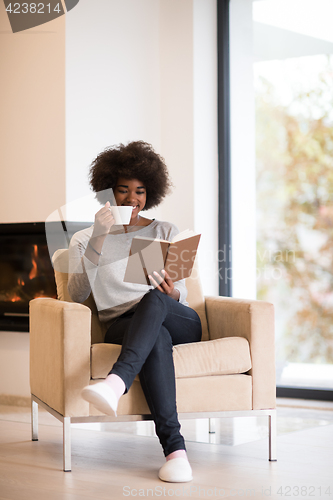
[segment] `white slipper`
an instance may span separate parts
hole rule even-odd
[[[117,409],[118,401],[115,393],[111,387],[106,383],[100,382],[93,385],[86,386],[82,391],[81,396],[87,401],[97,408],[101,412],[109,415],[113,415],[117,416]]]
[[[169,482],[188,482],[193,479],[191,466],[186,458],[175,458],[168,461],[163,465],[159,471],[158,476],[162,481]]]

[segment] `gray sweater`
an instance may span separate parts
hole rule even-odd
[[[108,234],[104,242],[98,265],[93,264],[84,254],[93,231],[93,227],[75,233],[71,240],[69,248],[69,270],[68,291],[73,301],[82,303],[92,293],[97,307],[100,321],[110,323],[117,317],[133,307],[153,286],[128,283],[123,281],[133,237],[140,236],[163,239],[170,241],[179,232],[176,226],[167,222],[154,220],[151,224],[133,232],[118,234]],[[179,302],[187,306],[186,298],[187,292],[184,280],[175,282],[175,287],[180,293]]]

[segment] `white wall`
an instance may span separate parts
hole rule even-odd
[[[109,146],[123,142],[142,139],[153,144],[158,151],[161,147],[160,130],[159,13],[159,2],[155,0],[99,0],[97,9],[96,3],[89,0],[80,0],[79,4],[67,15],[66,21],[66,178],[67,202],[83,196],[90,192],[87,178],[89,165],[99,152]],[[67,218],[85,220],[84,215],[69,212]]]
[[[165,200],[161,207],[162,218],[174,222],[181,230],[189,228],[193,229],[194,222],[193,205],[193,157],[194,153],[193,134],[193,0],[185,0],[181,2],[177,0],[162,0],[160,16],[160,50],[161,72],[161,151],[167,162],[175,188],[172,195]]]
[[[218,295],[219,284],[217,252],[218,246],[218,165],[217,132],[217,7],[215,0],[194,0],[194,43],[193,47],[194,61],[194,115],[193,119],[194,127],[194,152],[193,156],[194,162],[194,196],[193,203],[194,225],[195,231],[202,234],[198,252],[201,281],[205,295]]]
[[[29,334],[25,332],[6,332],[0,331],[0,401],[2,395],[7,395],[19,397],[26,397],[30,396],[29,365]]]
[[[60,17],[50,23],[25,31],[13,34],[11,30],[4,3],[0,1],[0,111],[0,223],[9,222],[27,222],[44,221],[49,213],[65,202],[65,65],[64,57],[65,43],[65,17]]]

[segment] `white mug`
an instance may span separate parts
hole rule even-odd
[[[115,220],[115,224],[118,225],[129,224],[130,221],[133,208],[132,206],[112,206],[109,208]]]

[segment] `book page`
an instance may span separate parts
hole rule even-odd
[[[165,265],[165,269],[173,281],[177,281],[188,277],[191,273],[197,249],[200,239],[201,234],[194,234],[194,236],[176,242],[170,246]]]
[[[193,236],[196,234],[193,230],[187,229],[179,233],[172,239],[172,243],[174,243]]]

